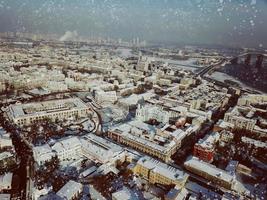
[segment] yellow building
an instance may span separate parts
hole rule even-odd
[[[235,184],[236,184],[236,180],[234,176],[231,175],[231,174],[224,170],[222,170],[211,164],[205,162],[195,157],[192,157],[184,163],[185,168],[193,173],[198,175],[199,176],[200,176],[208,181],[211,181],[212,183],[230,190],[232,190]]]
[[[140,158],[137,163],[133,170],[134,173],[149,181],[149,182],[153,184],[172,185],[172,184],[177,186],[181,188],[184,187],[185,184],[189,176],[184,172],[177,169],[171,166],[152,158],[147,156],[143,156],[145,157]]]

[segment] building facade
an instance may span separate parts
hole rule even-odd
[[[177,169],[159,161],[147,156],[143,156],[145,157],[140,158],[137,163],[133,170],[135,174],[139,175],[153,184],[169,185],[173,185],[177,186],[181,188],[184,187],[185,184],[189,176],[185,173],[184,172]]]
[[[16,124],[20,126],[32,124],[45,119],[51,119],[52,121],[61,120],[78,117],[86,117],[88,112],[90,111],[86,104],[82,100],[78,98],[71,98],[67,99],[54,100],[41,102],[24,104],[10,105],[8,113],[9,118]]]
[[[195,157],[194,157],[192,158],[191,158],[184,163],[185,168],[195,174],[196,174],[217,185],[225,188],[230,190],[233,188],[236,181],[234,177],[227,172],[218,168],[215,166],[201,160]]]
[[[194,146],[194,156],[195,156],[204,161],[210,163],[213,161],[215,148],[215,144],[219,139],[220,136],[219,133],[213,133],[209,135],[207,135],[204,139],[200,139]]]

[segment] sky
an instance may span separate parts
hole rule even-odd
[[[63,36],[66,31],[74,32],[76,36],[99,36],[115,38],[120,38],[128,40],[138,37],[142,40],[172,44],[208,44],[247,47],[261,47],[265,48],[267,45],[267,0],[0,0],[0,32],[13,31],[37,33],[55,33]]]

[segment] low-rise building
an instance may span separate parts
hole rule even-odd
[[[116,192],[112,193],[112,200],[136,200],[141,199],[137,197],[139,196],[128,188],[127,187],[123,187],[122,189]]]
[[[267,103],[267,95],[250,94],[248,94],[241,96],[238,100],[238,105],[241,106],[250,106],[252,104],[262,104]]]
[[[196,174],[217,185],[225,188],[231,190],[234,186],[236,182],[236,178],[227,172],[218,168],[215,166],[201,160],[195,157],[192,157],[184,163],[185,168],[195,174]]]
[[[85,158],[87,158],[98,163],[107,163],[114,164],[118,161],[125,161],[126,153],[122,147],[103,138],[93,134],[88,134],[80,138],[78,137],[72,137],[64,138],[58,141],[54,144],[51,147],[47,144],[41,146],[33,147],[33,154],[35,162],[40,166],[44,164],[45,162],[51,160],[55,156],[57,156],[59,160],[61,165],[63,166],[70,163],[74,163],[79,161]]]
[[[97,103],[101,104],[108,103],[113,103],[117,101],[117,98],[116,91],[107,91],[107,92],[100,90],[99,90],[95,92],[95,98],[97,102]]]
[[[55,153],[53,152],[51,147],[47,144],[40,146],[36,146],[32,148],[33,153],[33,157],[36,163],[40,166],[42,165],[47,161],[51,160],[52,157],[55,156]]]
[[[186,188],[176,189],[178,188],[174,188],[172,189],[164,196],[164,200],[183,200],[187,199],[188,192]]]
[[[257,140],[246,137],[242,137],[241,140],[243,143],[254,146],[256,148],[258,148],[267,149],[267,143]]]
[[[245,129],[250,131],[254,131],[253,130],[256,124],[256,120],[250,117],[250,116],[252,113],[251,109],[245,107],[241,107],[237,106],[233,108],[230,111],[225,114],[224,121],[228,122],[234,125],[235,128],[241,129]]]
[[[57,142],[51,147],[58,157],[60,161],[64,161],[75,160],[81,156],[82,154],[82,149],[80,140],[76,137],[70,137],[66,139],[64,139],[62,140]]]
[[[70,99],[65,99],[45,101],[41,102],[22,104],[10,105],[8,114],[10,119],[16,124],[20,126],[29,125],[48,118],[53,121],[67,119],[71,117],[85,117],[89,111],[88,107],[81,99],[77,98],[68,98]]]
[[[123,162],[125,159],[125,152],[123,148],[101,137],[97,136],[93,134],[89,134],[80,139],[82,147],[82,155],[96,162],[101,163],[108,163],[113,164],[117,161],[119,161],[119,160]]]
[[[229,142],[233,140],[234,136],[235,135],[231,132],[226,130],[224,130],[220,132],[220,137],[221,141],[225,142]]]
[[[11,200],[11,194],[0,194],[0,199],[3,200]]]
[[[181,146],[182,141],[188,136],[194,133],[198,130],[199,126],[192,126],[194,125],[188,127],[184,130],[175,128],[169,128],[173,131],[167,131],[165,127],[169,127],[171,125],[166,125],[160,129],[153,126],[137,120],[136,120],[116,126],[112,127],[108,132],[108,137],[120,143],[156,157],[166,162],[170,160],[170,158]]]
[[[11,190],[12,188],[12,183],[13,173],[7,173],[5,174],[0,176],[0,192],[8,190]]]
[[[133,169],[134,173],[139,175],[153,184],[171,185],[175,185],[180,188],[184,187],[185,184],[189,176],[185,172],[181,171],[178,169],[159,161],[153,158],[147,156],[143,156],[145,157],[140,158],[137,163],[135,167]]]
[[[52,191],[52,186],[50,187],[46,187],[46,186],[42,188],[38,188],[36,187],[32,188],[32,192],[31,197],[32,195],[32,200],[40,200],[40,197],[47,195],[48,193]]]
[[[219,140],[220,136],[219,133],[216,132],[206,136],[204,139],[200,139],[194,146],[194,156],[195,156],[204,161],[207,162],[211,163],[212,162],[214,157],[215,143]]]
[[[149,105],[142,106],[139,104],[137,109],[136,112],[136,119],[142,121],[148,121],[152,119],[155,120],[159,121],[157,122],[167,123],[169,122],[170,114],[168,111],[163,110],[163,108],[157,106],[153,106]]]
[[[13,148],[13,146],[12,139],[11,139],[9,134],[1,127],[0,128],[0,149],[3,148]]]
[[[67,200],[71,200],[78,199],[79,195],[81,194],[83,189],[83,185],[80,183],[78,183],[74,181],[71,180],[65,184],[56,194],[63,199]]]

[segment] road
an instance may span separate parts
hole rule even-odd
[[[195,75],[196,77],[199,76],[203,78],[205,74],[206,74],[218,67],[219,67],[225,63],[226,61],[226,59],[223,59],[218,62],[218,63],[210,65],[206,67],[199,72]]]
[[[98,118],[98,123],[96,123],[96,127],[95,132],[100,133],[102,133],[102,122],[103,122],[101,114],[99,113],[97,109],[99,109],[102,107],[100,106],[96,103],[92,97],[88,98],[90,97],[86,97],[91,101],[86,104],[96,113],[96,114]]]

